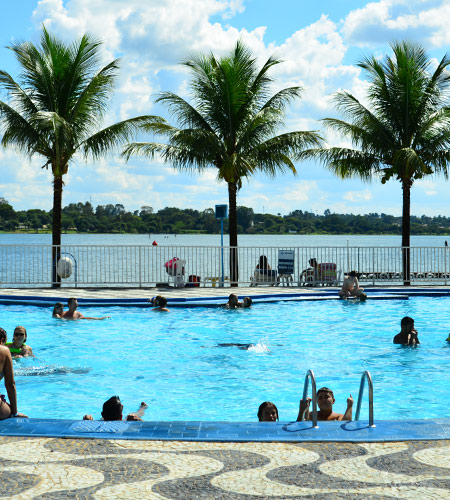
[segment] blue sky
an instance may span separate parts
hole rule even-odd
[[[239,37],[244,40],[261,62],[273,54],[286,61],[273,72],[278,87],[301,85],[304,89],[303,98],[288,110],[285,130],[322,130],[320,119],[335,114],[329,99],[332,93],[342,88],[363,99],[366,83],[355,63],[365,54],[381,56],[389,51],[389,41],[407,38],[422,43],[432,58],[440,59],[449,49],[450,0],[382,0],[373,2],[325,0],[314,2],[302,0],[156,0],[40,0],[20,0],[20,10],[15,2],[3,2],[0,24],[0,67],[18,78],[18,68],[7,46],[13,41],[31,40],[37,44],[42,23],[50,31],[68,41],[88,32],[103,39],[104,63],[121,56],[121,74],[104,124],[142,114],[160,114],[167,117],[166,112],[153,103],[155,94],[161,90],[170,90],[188,98],[187,74],[177,64],[193,51],[213,52],[219,55],[230,49]],[[115,154],[95,163],[78,158],[71,165],[65,180],[63,203],[90,201],[94,204],[122,203],[127,210],[137,210],[145,204],[157,209],[172,206],[202,210],[228,201],[226,184],[218,182],[213,168],[201,175],[189,175],[178,172],[159,161],[132,158],[127,164]],[[255,211],[286,214],[294,210],[306,210],[321,213],[326,209],[340,213],[377,213],[401,214],[401,190],[399,182],[391,181],[385,185],[375,182],[369,184],[354,180],[339,180],[317,163],[305,161],[297,165],[298,175],[279,175],[274,180],[258,174],[244,183],[238,197],[238,204],[252,207]],[[37,156],[29,160],[10,150],[0,150],[0,194],[17,209],[42,208],[49,210],[52,204],[51,174],[40,168],[44,161]],[[413,184],[411,213],[415,215],[448,215],[450,211],[449,183],[441,177],[434,176]],[[330,144],[341,138],[326,136]]]

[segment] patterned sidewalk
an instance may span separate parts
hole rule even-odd
[[[186,500],[209,499],[232,500],[249,499],[346,499],[359,500],[388,498],[411,499],[450,499],[450,441],[431,441],[391,443],[219,443],[67,439],[2,437],[0,443],[2,498],[51,500],[62,499],[181,499]]]

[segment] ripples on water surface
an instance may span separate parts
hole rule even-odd
[[[450,343],[445,342],[450,328],[450,300],[445,298],[415,298],[410,300],[370,301],[363,303],[337,302],[285,302],[274,304],[256,304],[252,309],[232,311],[213,308],[173,308],[169,314],[156,313],[149,309],[131,308],[87,308],[82,311],[89,316],[110,314],[112,319],[103,321],[64,321],[51,318],[51,308],[1,306],[1,325],[12,339],[13,328],[21,323],[27,327],[29,341],[37,358],[14,361],[20,410],[34,417],[61,418],[80,418],[88,412],[99,418],[102,402],[114,394],[120,395],[127,412],[136,410],[142,400],[149,404],[145,420],[200,420],[255,421],[258,405],[266,399],[277,403],[281,420],[295,420],[306,370],[312,368],[316,374],[318,387],[325,385],[333,389],[336,397],[336,410],[343,413],[348,395],[352,393],[356,403],[361,373],[368,368],[373,376],[375,392],[375,419],[433,418],[450,417],[448,397],[450,386],[449,368]],[[400,319],[406,315],[414,317],[422,344],[416,349],[392,345],[392,338],[400,329]],[[220,343],[254,344],[247,349],[237,346],[219,347]],[[361,417],[367,419],[367,389]]]

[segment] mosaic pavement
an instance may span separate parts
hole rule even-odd
[[[0,441],[0,467],[1,498],[24,500],[90,499],[95,500],[128,499],[181,499],[185,500],[210,499],[226,500],[289,499],[350,499],[354,500],[392,498],[429,500],[450,499],[450,441],[431,441],[379,443],[218,443],[33,438],[2,437]]]

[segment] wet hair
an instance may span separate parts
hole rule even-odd
[[[152,306],[156,307],[160,306],[160,300],[162,297],[161,295],[157,295],[157,296],[152,297],[149,301]]]
[[[316,258],[311,258],[309,261],[310,266],[312,267],[316,267],[318,265],[317,262]]]
[[[52,315],[55,316],[57,314],[57,310],[63,309],[64,306],[63,303],[59,302],[56,302],[54,306]]]
[[[252,304],[252,300],[251,297],[244,297],[243,302],[243,307],[249,308],[249,306],[250,308]]]
[[[235,299],[236,305],[238,301],[238,296],[235,294],[233,293],[229,295],[228,300],[228,304],[232,298],[234,301]]]
[[[0,328],[0,345],[4,345],[6,343],[7,339],[7,332],[2,328]]]
[[[123,406],[120,400],[119,396],[114,396],[109,399],[103,404],[102,416],[104,421],[114,421],[122,419]]]
[[[271,402],[267,401],[265,401],[259,406],[257,416],[259,421],[262,421],[263,411],[267,408],[274,409],[276,414],[276,420],[279,421],[278,410],[275,404]]]
[[[18,329],[18,331],[20,331],[24,333],[24,344],[27,339],[27,332],[25,327],[23,326],[16,326],[14,330],[14,335]]]
[[[410,324],[414,324],[414,319],[410,317],[406,316],[402,318],[401,322],[401,326],[402,328],[405,327]]]
[[[161,307],[165,307],[167,304],[167,298],[162,296],[159,296],[157,297],[158,301],[156,303],[157,306]]]
[[[73,302],[77,300],[75,297],[72,297],[68,299],[68,303],[67,301],[69,308],[70,306]]]
[[[351,270],[353,271],[349,272],[348,276],[351,277],[357,277],[358,275],[358,274],[355,270]]]
[[[321,387],[323,388],[319,388],[317,392],[317,397],[321,392],[331,394],[334,400],[334,394],[332,390],[326,387]]]

